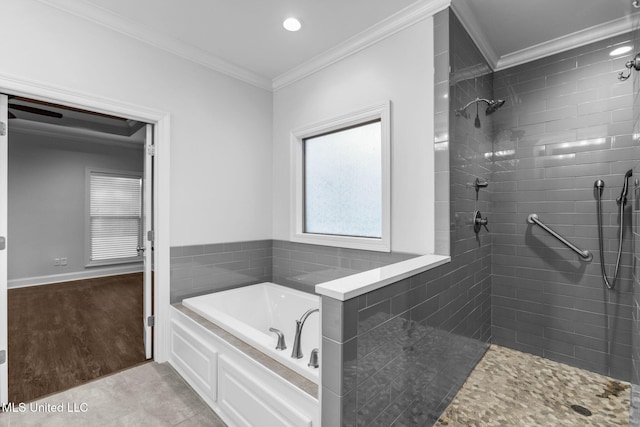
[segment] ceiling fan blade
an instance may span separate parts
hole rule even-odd
[[[62,118],[63,116],[62,114],[55,112],[38,108],[23,105],[15,104],[9,104],[9,109],[19,110],[22,111],[34,114],[42,115],[55,118]]]
[[[16,96],[12,98],[18,101],[25,101],[31,103],[38,104],[47,107],[54,107],[76,112],[84,113],[106,118],[119,120],[126,121],[127,119],[120,117],[107,114],[82,109],[63,105],[60,105],[44,101],[38,100]]]

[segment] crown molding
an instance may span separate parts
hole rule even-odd
[[[253,85],[263,89],[271,90],[272,86],[271,80],[222,59],[175,38],[164,35],[102,8],[86,2],[80,2],[76,0],[36,0],[41,3],[90,21],[158,48],[221,73]]]
[[[630,16],[626,16],[581,30],[573,33],[514,52],[506,54],[500,57],[494,69],[496,71],[508,68],[535,60],[578,47],[629,32],[633,30],[633,18],[635,14]]]
[[[475,15],[468,5],[468,3],[459,1],[452,3],[451,7],[461,23],[480,51],[491,68],[491,69],[495,69],[500,58],[487,40]]]
[[[633,30],[633,17],[639,15],[637,13],[600,24],[563,36],[516,51],[499,56],[491,46],[473,12],[469,7],[467,2],[457,2],[452,4],[452,8],[461,22],[463,26],[485,58],[492,70],[497,71],[519,65],[591,43],[629,32]]]
[[[425,19],[450,6],[452,0],[418,0],[418,1],[389,17],[328,50],[314,57],[300,65],[274,78],[272,89],[276,91],[350,56],[400,31]]]

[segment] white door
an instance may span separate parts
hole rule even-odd
[[[153,321],[152,313],[153,259],[153,213],[152,209],[153,201],[152,193],[153,161],[154,150],[153,141],[153,125],[147,123],[146,127],[145,152],[143,186],[143,226],[144,276],[143,305],[144,339],[146,358],[148,359],[152,358],[153,337],[152,333]]]
[[[7,303],[7,252],[6,248],[7,224],[8,179],[8,97],[4,94],[0,94],[0,403],[4,404],[8,402],[8,326]]]

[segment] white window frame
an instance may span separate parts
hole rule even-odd
[[[96,168],[86,168],[85,173],[85,262],[85,267],[90,267],[114,265],[122,264],[139,263],[144,262],[142,253],[135,257],[122,258],[96,261],[91,260],[91,174],[95,173],[111,175],[119,177],[143,179],[143,172],[137,172]],[[141,207],[141,228],[143,219],[142,216],[142,204]],[[144,198],[144,193],[141,197]]]
[[[291,223],[290,234],[290,240],[295,242],[385,252],[391,252],[391,147],[390,116],[390,100],[379,104],[371,105],[349,113],[291,131],[290,139],[291,143],[291,157],[292,172],[290,206]],[[378,238],[331,235],[308,233],[304,231],[304,139],[363,124],[379,119],[381,124],[382,162],[381,166],[382,180],[382,236]]]

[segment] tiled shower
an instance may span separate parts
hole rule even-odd
[[[489,74],[475,73],[463,84],[476,89],[463,99],[457,93],[459,82],[451,82],[452,111],[475,97],[505,99],[505,105],[489,118],[481,119],[482,128],[474,129],[473,117],[467,120],[468,129],[480,142],[486,138],[485,125],[490,128],[490,149],[483,154],[491,159],[488,192],[490,200],[488,215],[491,232],[491,278],[492,342],[622,380],[638,384],[638,337],[639,299],[637,264],[638,190],[625,209],[625,225],[620,272],[614,290],[607,290],[601,278],[594,182],[599,179],[606,181],[602,199],[605,266],[608,276],[612,276],[617,255],[619,218],[616,200],[622,188],[625,172],[632,168],[636,177],[640,174],[638,139],[638,77],[634,76],[635,83],[618,81],[617,74],[637,51],[622,57],[612,57],[609,53],[616,47],[634,44],[634,33],[627,33]],[[587,263],[540,227],[526,222],[531,213],[537,214],[540,220],[581,249],[590,251],[594,257]],[[452,36],[453,64],[458,51],[468,50],[470,41],[452,13],[451,26],[463,35]],[[458,146],[466,147],[469,136],[451,141],[452,162]],[[632,397],[632,407],[638,407],[638,397]],[[632,425],[639,419],[632,409]],[[465,120],[458,116],[451,116],[454,121]],[[452,194],[452,206],[458,198]],[[454,123],[450,129],[460,128]]]
[[[633,44],[631,34],[624,34],[494,73],[494,96],[507,100],[504,108],[495,114],[492,189],[493,244],[492,325],[493,342],[628,381],[631,371],[632,263],[630,227],[626,230],[619,276],[614,290],[607,290],[601,278],[594,183],[598,178],[606,181],[603,197],[604,250],[608,276],[613,274],[618,242],[618,207],[615,200],[621,190],[625,172],[635,167],[639,153],[632,125],[633,88],[631,82],[621,82],[615,76],[629,57],[613,58],[608,53],[617,46]],[[539,227],[527,223],[527,216],[531,213],[577,246],[595,254],[592,261],[584,262],[574,253]],[[631,223],[631,205],[625,211],[627,226]]]

